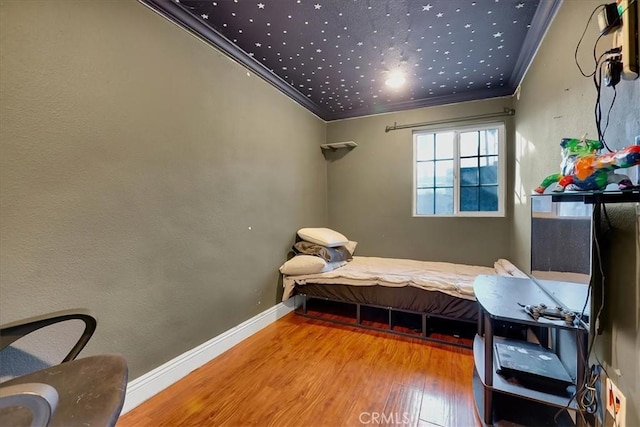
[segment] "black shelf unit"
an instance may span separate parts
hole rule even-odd
[[[580,284],[535,278],[508,278],[500,276],[479,276],[474,285],[474,291],[480,306],[478,332],[473,345],[475,367],[473,377],[474,398],[480,418],[487,426],[503,421],[508,425],[513,422],[522,425],[586,425],[586,420],[571,394],[582,387],[585,359],[581,356],[586,354],[589,337],[599,332],[595,329],[598,322],[590,318],[601,313],[603,279],[600,274],[601,261],[594,251],[592,255],[592,267],[589,286]],[[511,381],[497,373],[497,363],[494,356],[494,343],[505,338],[495,336],[498,326],[505,323],[537,328],[543,347],[549,347],[549,341],[542,341],[552,335],[551,330],[574,331],[576,339],[569,344],[576,346],[576,360],[570,373],[575,383],[567,389],[564,395],[542,392]],[[554,203],[577,202],[594,206],[591,214],[592,228],[592,245],[601,238],[602,218],[607,216],[605,204],[640,203],[640,187],[628,190],[580,191],[550,192],[532,195],[533,199],[548,198]],[[518,302],[529,304],[546,303],[550,308],[559,304],[570,309],[580,309],[590,317],[585,321],[575,326],[566,324],[562,321],[534,320],[519,306]],[[568,411],[575,411],[575,416],[571,417]]]
[[[553,193],[555,192],[547,192],[543,194],[533,194],[532,197],[551,197],[553,202],[582,202],[588,204],[613,203],[627,203],[640,202],[640,188],[632,188],[634,189],[616,191],[612,190],[592,191],[568,191]]]
[[[539,287],[533,279],[482,275],[477,278],[474,284],[474,291],[480,306],[479,330],[473,345],[475,369],[474,376],[474,395],[477,409],[480,417],[486,425],[491,425],[507,417],[507,421],[525,425],[571,425],[572,421],[566,409],[580,411],[572,397],[574,392],[582,386],[583,376],[576,374],[584,371],[583,359],[579,356],[584,353],[588,336],[588,325],[580,324],[576,325],[568,324],[561,320],[554,321],[542,318],[535,320],[526,313],[517,303],[535,301],[552,307],[557,304],[546,291]],[[570,330],[575,332],[577,339],[576,345],[582,348],[582,352],[577,351],[576,372],[570,372],[575,384],[568,387],[565,393],[561,395],[533,389],[514,382],[497,373],[497,365],[494,355],[494,343],[502,340],[509,342],[506,338],[494,336],[495,323],[506,322],[542,329],[541,344],[547,347],[544,337],[548,336],[548,330],[553,328]],[[578,425],[582,425],[583,419],[579,414],[576,419]],[[557,282],[557,287],[562,288],[566,283]],[[519,411],[508,411],[515,406],[519,407]],[[554,283],[547,283],[547,289],[554,287]],[[510,399],[511,403],[505,404],[503,399]],[[586,297],[586,286],[584,292]]]

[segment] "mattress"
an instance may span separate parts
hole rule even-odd
[[[365,287],[378,286],[384,288],[401,288],[410,287],[428,291],[438,292],[452,297],[466,300],[475,301],[473,290],[473,282],[478,275],[485,274],[490,275],[504,273],[492,267],[403,259],[354,256],[352,260],[344,266],[328,272],[314,274],[293,276],[284,276],[283,281],[284,288],[283,301],[292,296],[295,288],[310,284],[323,285],[347,285],[357,287]]]

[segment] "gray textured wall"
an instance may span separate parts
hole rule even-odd
[[[502,112],[504,107],[511,107],[511,97],[419,109],[403,112],[328,123],[327,138],[329,143],[353,139],[358,145],[356,149],[330,159],[328,167],[330,225],[359,243],[358,254],[443,261],[492,266],[498,258],[508,258],[513,169],[507,169],[508,193],[506,218],[440,218],[412,217],[413,142],[411,129],[384,132],[386,125],[416,123],[438,120],[454,119],[479,114]],[[513,159],[513,135],[511,118],[503,118],[507,125],[507,159]]]
[[[1,1],[0,6],[0,295],[0,323],[71,307],[88,307],[99,317],[98,331],[83,354],[121,352],[128,358],[131,380],[278,303],[278,267],[285,259],[297,227],[327,223],[326,164],[318,145],[325,142],[326,124],[246,70],[136,1],[42,1]]]
[[[582,77],[574,62],[574,50],[591,12],[601,2],[593,1],[565,1],[546,36],[542,45],[523,82],[520,98],[516,103],[516,185],[514,211],[513,258],[522,265],[529,266],[529,214],[531,192],[547,174],[559,172],[560,154],[559,143],[562,137],[580,137],[586,133],[590,139],[597,139],[593,112],[596,93],[591,79]],[[636,247],[639,229],[634,205],[610,205],[609,209],[614,227],[611,234],[613,245],[603,247],[603,257],[606,262],[606,315],[603,319],[604,334],[597,338],[596,353],[626,397],[628,407],[626,425],[640,425],[640,369],[638,355],[640,351],[640,285],[639,281],[640,249]],[[620,82],[606,139],[613,149],[633,144],[635,135],[640,135],[640,80]],[[597,35],[597,25],[592,21],[578,58],[585,69],[593,69],[592,48]],[[611,102],[613,93],[611,89],[603,88],[603,103],[606,110]],[[612,47],[611,37],[606,37],[599,43],[599,52]]]

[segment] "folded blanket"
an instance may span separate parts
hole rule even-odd
[[[324,259],[328,262],[349,261],[353,258],[345,246],[333,247],[327,247],[305,241],[300,241],[295,243],[292,249],[296,254],[312,255],[320,257]]]

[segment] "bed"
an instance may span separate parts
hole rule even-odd
[[[299,294],[302,299],[301,307],[296,313],[310,317],[320,317],[308,314],[307,305],[310,300],[317,299],[353,305],[355,309],[354,322],[358,327],[363,325],[361,314],[363,307],[375,308],[386,311],[388,320],[383,330],[394,331],[394,313],[408,313],[419,317],[420,338],[430,339],[428,323],[436,319],[441,319],[476,324],[478,317],[478,307],[473,291],[473,282],[479,274],[495,274],[522,277],[528,277],[507,260],[501,259],[495,262],[493,267],[403,259],[357,256],[353,255],[348,261],[340,261],[333,265],[325,259],[326,265],[321,271],[309,274],[283,274],[283,301]]]

